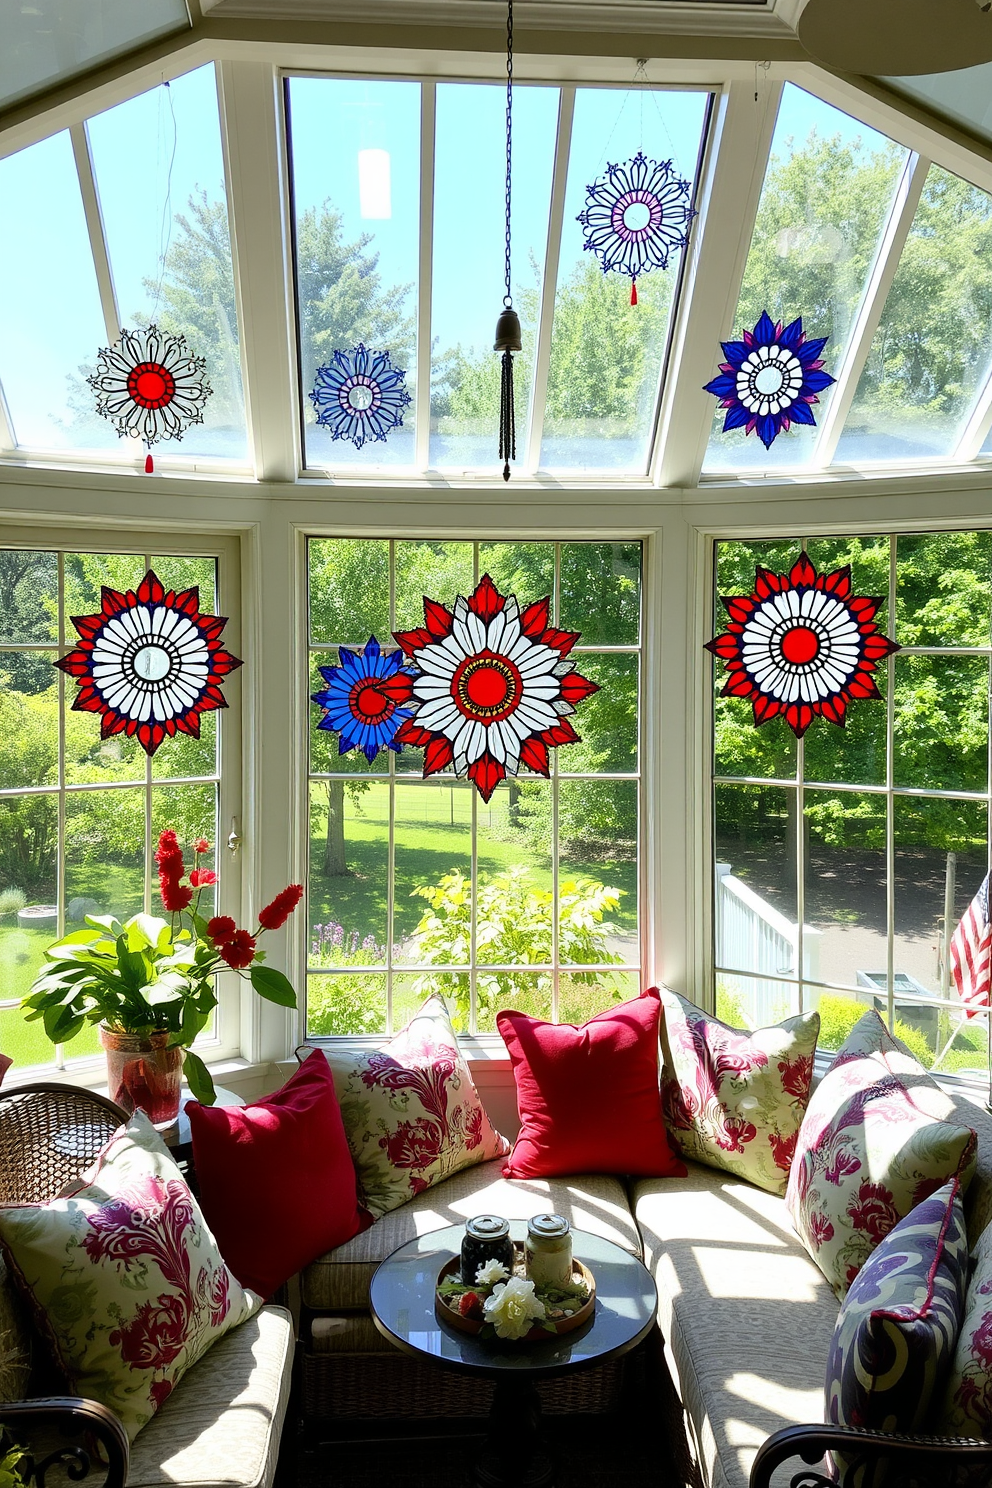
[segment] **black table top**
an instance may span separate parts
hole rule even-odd
[[[594,1315],[573,1332],[538,1343],[512,1342],[463,1334],[436,1316],[434,1287],[443,1264],[459,1253],[464,1226],[453,1226],[429,1233],[407,1243],[382,1262],[373,1276],[370,1294],[371,1313],[379,1331],[401,1350],[414,1356],[432,1358],[440,1365],[461,1372],[498,1377],[514,1372],[532,1377],[547,1377],[599,1363],[628,1351],[648,1336],[657,1313],[657,1292],[651,1275],[638,1259],[612,1242],[583,1231],[573,1231],[573,1253],[592,1270],[597,1287]],[[511,1237],[519,1242],[526,1238],[526,1221],[511,1221]]]

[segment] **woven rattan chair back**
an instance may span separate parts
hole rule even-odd
[[[76,1180],[93,1161],[114,1131],[128,1119],[125,1111],[109,1099],[80,1087],[40,1082],[0,1093],[0,1203],[47,1202]]]

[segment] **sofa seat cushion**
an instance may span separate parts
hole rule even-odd
[[[193,1488],[272,1488],[284,1419],[288,1403],[294,1348],[292,1316],[284,1309],[269,1306],[222,1338],[184,1377],[178,1387],[132,1444],[127,1488],[169,1488],[173,1485],[189,1485]]]
[[[713,1488],[746,1488],[756,1449],[771,1433],[788,1425],[823,1421],[825,1367],[839,1309],[831,1288],[792,1230],[783,1198],[690,1161],[688,1178],[676,1181],[638,1180],[633,1187],[633,1206],[643,1244],[644,1260],[655,1278],[659,1294],[659,1321],[668,1359],[693,1428],[707,1483]]]
[[[574,1228],[601,1235],[639,1256],[640,1244],[624,1186],[619,1179],[604,1175],[514,1180],[503,1179],[500,1159],[467,1168],[377,1220],[372,1227],[307,1266],[301,1275],[302,1301],[313,1310],[336,1312],[367,1309],[370,1280],[380,1262],[410,1239],[453,1225],[461,1225],[476,1214],[493,1213],[518,1221],[546,1211],[563,1214]]]

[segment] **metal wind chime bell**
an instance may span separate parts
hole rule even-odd
[[[511,279],[511,218],[513,24],[512,0],[507,1],[507,58],[505,224],[505,290],[502,309],[496,327],[494,350],[501,354],[499,437],[499,457],[504,461],[503,480],[510,481],[510,461],[516,459],[516,444],[513,378],[513,354],[522,350],[522,338],[519,318],[512,304]]]

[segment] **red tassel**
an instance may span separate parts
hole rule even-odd
[[[144,468],[146,473],[151,474],[154,470],[154,465],[152,453],[148,453],[146,456]]]
[[[636,285],[636,280],[632,279],[630,302],[631,306],[636,306],[638,303],[638,299]]]

